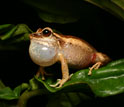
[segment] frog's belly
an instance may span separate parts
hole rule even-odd
[[[92,51],[87,51],[89,50],[82,49],[79,47],[67,47],[69,48],[64,48],[63,51],[64,56],[67,60],[68,63],[70,67],[75,68],[83,68],[89,66],[89,65],[91,62],[91,60],[93,53]]]
[[[31,58],[33,62],[41,66],[49,66],[55,63],[56,61],[56,49],[54,47],[50,47],[43,45],[33,42],[32,42],[29,48],[29,53]]]

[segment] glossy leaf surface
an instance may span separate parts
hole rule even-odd
[[[24,43],[25,41],[29,41],[29,34],[33,32],[31,30],[27,25],[23,24],[14,25],[12,24],[2,24],[4,25],[0,25],[0,50],[15,50],[20,49],[17,47],[21,44],[19,43]],[[14,45],[16,44],[18,43],[18,45]]]
[[[124,1],[122,0],[84,0],[91,3],[97,6],[106,10],[112,14],[123,20],[124,20]]]
[[[9,100],[18,99],[20,97],[20,93],[27,88],[28,88],[28,84],[24,83],[23,84],[18,86],[13,90],[9,87],[5,87],[5,85],[3,88],[3,84],[4,83],[0,82],[0,99]]]
[[[84,88],[85,89],[84,83],[85,84],[87,84],[91,89],[96,96],[104,97],[107,96],[118,94],[124,92],[124,59],[119,60],[115,61],[114,61],[105,66],[100,68],[97,70],[93,70],[92,75],[90,76],[87,75],[89,70],[87,69],[82,70],[78,71],[72,75],[71,79],[62,86],[64,87],[58,88],[53,88],[48,85],[52,84],[53,84],[53,83],[52,79],[47,79],[46,81],[42,81],[41,78],[37,78],[37,80],[44,84],[45,87],[51,92],[55,92],[66,89],[73,90],[76,88],[80,88]],[[72,86],[75,87],[75,88],[71,88]]]
[[[91,10],[89,5],[89,8],[85,2],[88,2],[101,8],[106,10],[117,17],[123,20],[124,20],[124,4],[123,0],[80,0],[76,1],[72,0],[58,0],[60,1],[54,0],[36,0],[25,0],[27,1],[22,0],[26,3],[30,5],[35,8],[40,18],[45,21],[51,23],[59,23],[63,24],[67,23],[71,23],[79,20],[80,18],[85,17],[86,14],[90,12],[91,12],[92,15],[92,7]]]

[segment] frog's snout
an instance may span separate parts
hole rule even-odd
[[[29,33],[29,38],[32,39],[33,38],[31,33],[30,35]]]
[[[31,39],[36,38],[42,38],[42,35],[39,33],[33,33],[29,35],[30,40]]]
[[[30,37],[28,38],[33,39],[33,37],[37,37],[39,35],[35,33],[33,33],[28,36]]]

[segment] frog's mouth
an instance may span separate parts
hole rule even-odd
[[[33,33],[29,35],[30,40],[38,43],[42,42],[46,42],[48,41],[44,41],[41,35],[40,37],[37,33]]]
[[[34,43],[38,45],[38,44],[44,46],[48,46],[48,47],[52,45],[50,41],[51,40],[47,40],[44,38],[37,38],[30,36],[30,43],[33,44],[31,43],[35,44]]]

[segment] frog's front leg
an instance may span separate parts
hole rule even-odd
[[[36,72],[36,77],[39,77],[41,75],[42,76],[42,80],[45,80],[45,75],[51,76],[53,74],[50,74],[46,73],[43,67],[41,65],[40,67],[37,73]]]
[[[61,70],[62,70],[62,79],[59,80],[55,85],[50,85],[51,87],[57,87],[58,86],[58,88],[62,87],[62,86],[69,79],[69,69],[68,69],[68,65],[66,60],[62,54],[59,54],[59,57],[58,58],[60,58],[58,59],[61,62]],[[59,86],[58,85],[59,85]]]

